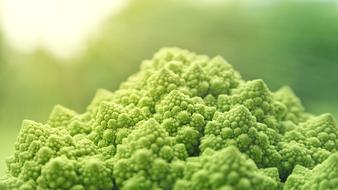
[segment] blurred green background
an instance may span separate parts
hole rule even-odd
[[[23,119],[31,119],[41,122],[45,122],[54,104],[62,104],[79,112],[83,112],[97,88],[116,89],[121,81],[125,80],[129,75],[137,71],[141,60],[149,58],[160,48],[166,46],[176,46],[212,56],[221,55],[238,69],[245,79],[263,78],[273,91],[284,85],[290,85],[302,100],[308,112],[317,113],[330,112],[338,116],[338,3],[331,1],[320,2],[290,1],[281,0],[267,1],[218,1],[138,0],[131,1],[120,13],[107,18],[97,34],[89,37],[86,43],[86,50],[80,54],[68,59],[62,59],[54,55],[45,49],[40,48],[31,53],[23,53],[10,48],[0,36],[0,174],[4,174],[5,166],[4,159],[11,154],[16,137]]]

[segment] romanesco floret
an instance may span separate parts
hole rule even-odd
[[[279,147],[282,157],[281,166],[283,171],[282,176],[287,176],[297,164],[299,164],[305,167],[312,168],[327,159],[330,155],[338,150],[338,127],[334,119],[331,115],[327,114],[323,114],[323,115],[316,117],[310,119],[296,127],[295,129],[285,133],[282,142],[279,143]]]
[[[282,119],[287,121],[291,121],[296,124],[297,124],[306,120],[306,114],[304,114],[304,108],[301,103],[300,99],[296,96],[290,87],[286,86],[284,86],[274,93],[274,96],[277,101],[279,101],[285,105],[287,110],[286,109],[286,114],[284,114]]]
[[[120,188],[124,189],[171,189],[172,184],[173,185],[177,178],[181,177],[183,171],[183,167],[177,167],[176,161],[185,160],[188,154],[187,153],[184,144],[176,143],[174,138],[169,136],[168,132],[154,119],[150,119],[141,123],[129,134],[127,138],[123,139],[122,144],[118,144],[116,154],[112,161],[113,165],[114,176],[117,184]],[[135,179],[142,179],[142,182],[139,182],[135,183]]]
[[[210,148],[217,150],[233,145],[237,147],[255,161],[258,166],[264,166],[269,167],[276,166],[280,162],[281,158],[273,142],[279,136],[276,132],[265,125],[261,123],[257,123],[256,119],[245,106],[239,105],[224,113],[216,112],[213,119],[205,126],[204,137],[201,138],[201,143],[200,148],[203,152],[206,148]]]
[[[338,190],[338,153],[336,153],[331,155],[328,159],[311,170],[299,165],[295,167],[293,172],[288,178],[285,184],[285,190],[305,190],[309,189],[324,190]]]
[[[177,181],[174,190],[183,190],[188,189],[201,190],[218,189],[247,190],[277,190],[278,186],[278,181],[277,181],[258,169],[253,161],[249,160],[234,147],[230,146],[230,147],[217,151],[212,151],[211,149],[207,149],[201,156],[190,159],[187,159],[184,174],[184,178]],[[271,176],[274,173],[270,171]],[[274,171],[278,174],[277,170]]]
[[[217,190],[244,190],[248,189],[267,190],[303,190],[307,189],[330,190],[337,190],[337,172],[338,129],[335,119],[329,114],[315,116],[305,112],[300,100],[289,87],[284,87],[273,93],[262,80],[245,81],[236,70],[220,56],[213,58],[176,48],[164,48],[155,54],[153,58],[142,63],[140,71],[133,75],[114,92],[99,89],[85,112],[81,114],[59,105],[54,108],[46,124],[25,120],[15,146],[14,154],[7,160],[7,174],[0,178],[0,189],[9,190],[134,190],[202,190],[206,189]]]

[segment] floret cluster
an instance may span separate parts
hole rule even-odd
[[[175,48],[161,49],[151,60],[144,61],[139,72],[133,75],[114,92],[99,89],[85,112],[81,114],[59,105],[55,106],[46,124],[25,120],[15,146],[15,152],[7,161],[8,171],[6,176],[0,178],[0,189],[37,190],[178,190],[328,190],[338,190],[338,129],[335,119],[329,114],[315,116],[305,112],[301,103],[288,86],[272,93],[262,80],[245,81],[236,70],[221,57],[211,58]]]

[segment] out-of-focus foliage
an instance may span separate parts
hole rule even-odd
[[[49,112],[56,103],[62,104],[81,112],[92,97],[96,89],[101,87],[113,90],[117,88],[119,83],[132,73],[139,69],[139,60],[147,59],[162,46],[177,46],[213,56],[218,54],[223,56],[239,70],[245,79],[263,78],[274,91],[284,84],[291,86],[302,99],[308,111],[316,113],[330,112],[338,114],[338,88],[334,88],[338,83],[338,53],[338,40],[336,36],[338,32],[338,13],[335,2],[299,2],[279,0],[264,3],[257,1],[214,1],[210,3],[206,1],[150,0],[131,0],[129,5],[118,15],[113,16],[107,20],[99,33],[88,41],[88,48],[82,55],[73,60],[59,60],[49,53],[42,49],[28,55],[20,54],[5,48],[0,40],[0,161],[10,153],[9,145],[13,144],[16,135],[23,119],[32,119],[43,122]],[[4,164],[0,162],[0,174]]]
[[[4,55],[5,55],[5,46],[3,40],[3,38],[1,30],[0,31],[0,106],[3,101],[1,97],[3,97],[3,94],[5,89],[3,88],[1,88],[5,78],[5,72],[6,68],[7,64],[6,66]]]
[[[9,123],[4,122],[4,108],[3,103],[5,102],[4,97],[6,88],[5,83],[7,77],[6,76],[7,65],[5,62],[5,44],[4,46],[1,30],[0,32],[0,131],[1,129],[0,138],[0,159],[4,159],[5,157],[9,155],[9,149],[6,143],[6,140],[8,144],[9,140],[13,142],[15,134],[12,135],[13,139],[8,138],[8,134],[6,132],[2,132],[7,129],[9,132],[11,129],[5,127],[6,123],[7,125]],[[5,169],[3,161],[1,164],[0,162],[0,174],[2,174],[4,169]]]

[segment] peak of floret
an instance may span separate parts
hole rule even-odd
[[[108,101],[112,99],[112,97],[113,93],[105,89],[98,89],[96,92],[94,97],[91,102],[88,106],[87,109],[88,112],[92,113],[92,116],[95,117],[97,110],[102,102],[104,101]]]
[[[307,117],[305,113],[304,112],[304,108],[301,103],[300,99],[296,96],[291,88],[287,86],[281,87],[278,91],[274,93],[274,96],[277,101],[279,101],[285,105],[287,109],[286,113],[283,118],[283,120],[289,120],[296,124],[297,124],[306,120]]]
[[[53,109],[49,117],[49,120],[46,122],[52,127],[67,127],[70,123],[72,118],[78,114],[74,111],[60,105],[56,105]]]

